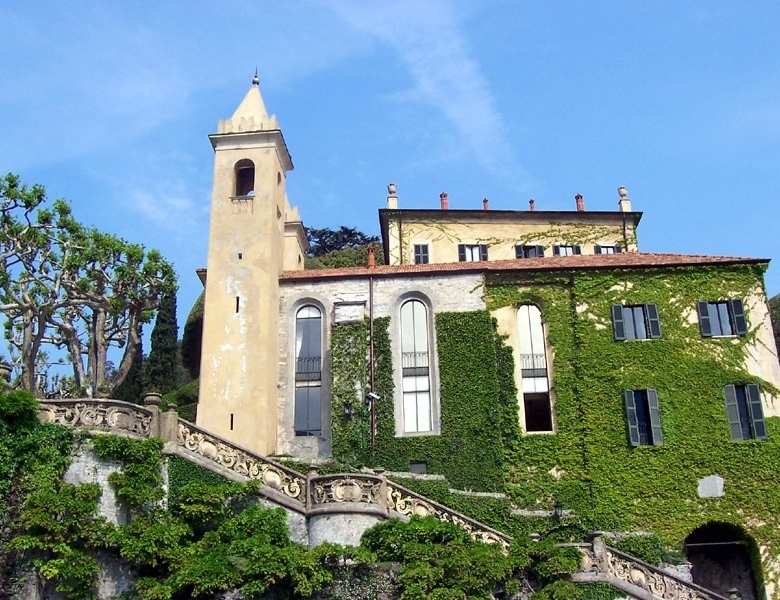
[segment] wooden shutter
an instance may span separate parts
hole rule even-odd
[[[649,327],[650,333],[649,337],[653,339],[657,339],[662,337],[662,332],[660,324],[659,314],[657,304],[653,303],[647,303],[645,306]]]
[[[535,248],[536,253],[536,257],[544,257],[544,246],[540,245],[536,245]]]
[[[731,299],[729,302],[733,328],[736,335],[747,335],[747,322],[742,300],[740,299]]]
[[[459,244],[458,247],[458,253],[459,261],[462,262],[466,261],[466,253],[465,244]]]
[[[556,245],[554,245],[553,248],[553,255],[555,256],[559,256],[560,254],[560,247]]]
[[[631,446],[639,446],[640,444],[639,432],[635,400],[633,390],[624,390],[624,394],[628,429],[629,439]]]
[[[758,439],[767,439],[767,435],[761,400],[760,389],[757,384],[748,384],[746,387],[746,393],[750,409],[754,435]]]
[[[479,246],[480,258],[481,261],[487,261],[488,259],[488,246],[484,244],[483,244]]]
[[[614,245],[615,253],[621,253],[622,251],[622,246],[620,245]]]
[[[594,254],[601,254],[601,246],[599,245],[594,245]]]
[[[736,395],[736,390],[734,385],[726,385],[723,389],[730,429],[732,439],[737,440],[742,440],[742,430],[740,421]]]
[[[652,431],[652,445],[663,445],[663,435],[661,425],[659,405],[656,389],[646,389],[649,409],[650,423]]]
[[[712,330],[709,315],[709,303],[705,301],[698,301],[698,312],[701,334],[704,337],[712,337]]]
[[[516,259],[520,259],[524,258],[523,246],[521,245],[516,245],[515,248]]]
[[[574,245],[573,248],[573,254],[576,255],[580,255],[581,253],[581,247],[578,245]]]
[[[614,335],[614,339],[618,341],[622,341],[626,339],[625,334],[625,326],[623,316],[623,305],[613,304],[612,307],[612,316]]]

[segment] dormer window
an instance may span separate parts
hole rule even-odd
[[[235,196],[254,196],[255,172],[255,167],[253,162],[248,159],[242,159],[235,165]]]

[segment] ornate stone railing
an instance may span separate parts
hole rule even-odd
[[[445,506],[392,482],[388,481],[386,495],[390,516],[394,513],[406,517],[417,515],[422,516],[432,516],[442,521],[452,522],[466,529],[473,539],[485,543],[498,543],[505,549],[509,548],[512,538],[502,533]]]
[[[39,405],[39,418],[42,422],[62,425],[70,427],[87,429],[92,432],[123,434],[146,438],[156,434],[153,427],[154,412],[148,408],[125,402],[105,399],[68,399],[64,400],[50,400],[42,401]]]
[[[195,455],[201,465],[205,461],[219,466],[221,471],[226,471],[243,479],[259,480],[265,487],[260,492],[299,512],[306,512],[306,494],[307,484],[306,477],[295,471],[239,446],[225,439],[210,433],[190,422],[178,418],[178,425],[176,437],[177,453],[186,457]]]
[[[572,581],[583,582],[605,581],[633,597],[643,600],[671,599],[680,600],[729,600],[728,598],[643,562],[606,545],[601,537],[596,537],[591,544],[579,544],[575,546],[584,554],[580,572],[572,576]]]

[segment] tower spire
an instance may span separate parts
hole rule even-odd
[[[252,80],[252,84],[259,87],[259,83],[258,70],[256,65],[254,76]]]

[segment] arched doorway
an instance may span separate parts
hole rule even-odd
[[[757,588],[752,566],[753,557],[758,557],[758,549],[754,541],[741,527],[722,522],[711,522],[696,529],[685,539],[685,551],[687,559],[692,565],[693,582],[722,595],[728,597],[728,590],[736,588],[743,600],[758,600]]]

